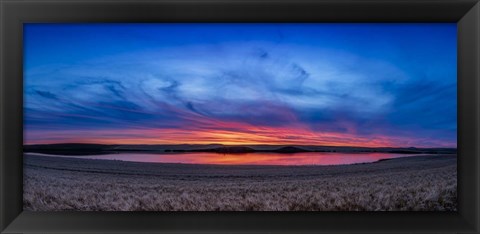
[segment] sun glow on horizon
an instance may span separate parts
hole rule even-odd
[[[85,143],[110,144],[143,144],[308,145],[370,147],[457,147],[456,23],[410,23],[388,24],[369,23],[361,24],[338,23],[286,24],[281,23],[247,24],[210,23],[174,24],[165,23],[143,24],[24,24],[24,144]]]
[[[345,133],[319,133],[308,131],[304,131],[297,129],[276,129],[272,128],[268,129],[262,128],[262,130],[254,131],[240,132],[220,130],[204,131],[173,129],[124,130],[120,133],[116,130],[98,130],[82,131],[73,133],[69,131],[43,131],[38,134],[49,136],[39,140],[25,140],[26,144],[46,144],[69,143],[110,144],[136,144],[140,145],[157,144],[161,145],[200,144],[243,145],[300,145],[335,146],[360,147],[429,147],[432,145],[439,147],[457,147],[449,142],[434,141],[427,139],[421,144],[422,141],[417,139],[413,143],[412,138],[406,137],[371,136],[367,137],[359,137],[353,134]],[[30,137],[39,139],[34,133],[29,133]],[[91,136],[86,138],[81,136]]]

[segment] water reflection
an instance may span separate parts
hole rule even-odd
[[[256,153],[234,154],[223,154],[198,152],[200,153],[183,153],[161,154],[127,153],[99,155],[77,156],[69,156],[67,157],[79,158],[117,160],[139,162],[168,163],[206,164],[237,165],[337,165],[374,162],[383,159],[388,159],[402,157],[418,156],[419,155],[405,154],[373,153],[335,153],[317,152],[295,153],[290,154],[280,153]]]

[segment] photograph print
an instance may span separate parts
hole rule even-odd
[[[76,23],[25,23],[24,27],[23,76],[23,209],[27,211],[436,211],[440,212],[457,211],[457,29],[454,23]]]

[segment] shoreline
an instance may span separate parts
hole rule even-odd
[[[210,153],[227,154],[264,153],[279,153],[283,154],[313,152],[324,153],[386,153],[409,154],[420,154],[424,153],[433,154],[457,154],[457,148],[427,148],[405,147],[371,147],[349,146],[331,146],[309,145],[233,145],[211,144],[204,145],[190,144],[168,145],[113,145],[93,144],[71,143],[64,144],[25,145],[23,145],[24,152],[30,152],[43,153],[55,155],[89,155],[104,154],[127,153],[135,153],[156,154],[208,152]]]

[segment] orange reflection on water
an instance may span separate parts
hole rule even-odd
[[[374,162],[383,159],[414,156],[419,155],[399,154],[377,153],[337,153],[311,152],[287,154],[283,153],[256,153],[234,154],[204,153],[201,152],[197,153],[183,153],[161,154],[150,154],[128,153],[100,155],[78,156],[70,156],[68,157],[95,159],[117,160],[139,162],[162,163],[208,164],[235,165],[336,165],[362,163]]]

